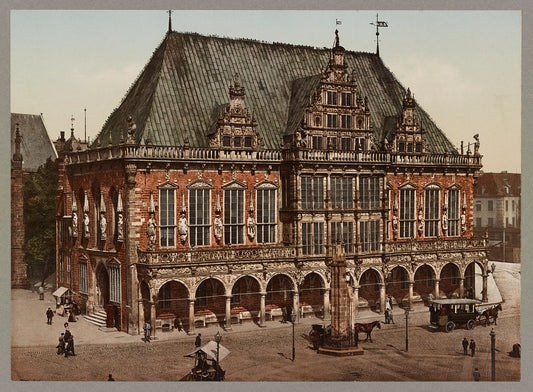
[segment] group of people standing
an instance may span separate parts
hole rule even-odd
[[[57,347],[57,354],[59,355],[64,354],[65,357],[68,357],[70,355],[75,356],[74,345],[74,339],[72,334],[69,328],[68,322],[64,323],[65,332],[61,333],[59,339],[59,343]]]
[[[464,355],[468,355],[468,349],[470,349],[472,358],[475,354],[476,344],[474,340],[472,339],[470,340],[470,344],[466,337],[465,336],[462,342],[462,343],[464,354]]]

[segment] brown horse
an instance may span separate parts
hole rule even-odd
[[[490,325],[490,318],[494,319],[494,324],[497,325],[496,321],[498,316],[498,311],[502,311],[502,307],[501,304],[499,304],[489,309],[487,309],[482,313],[481,318],[485,317],[485,325]]]
[[[360,332],[364,332],[368,335],[367,336],[365,340],[366,341],[370,339],[370,342],[372,342],[371,335],[372,330],[377,326],[380,330],[381,328],[380,321],[374,321],[370,323],[356,323],[354,326],[354,330],[356,333]]]

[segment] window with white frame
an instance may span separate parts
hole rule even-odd
[[[88,266],[86,261],[80,261],[79,266],[79,289],[81,293],[87,294],[88,292]]]
[[[334,244],[341,242],[343,243],[345,252],[348,253],[353,253],[353,242],[352,238],[353,228],[353,222],[331,222],[331,243]]]
[[[324,177],[301,176],[301,201],[302,209],[309,209],[324,208],[324,197],[323,193],[324,187]]]
[[[205,186],[199,189],[195,188],[189,188],[189,225],[190,227],[189,242],[191,246],[203,246],[210,245],[211,223],[211,218],[210,214],[211,206],[211,190]]]
[[[424,227],[424,233],[425,237],[434,237],[438,236],[439,232],[440,208],[440,189],[436,188],[430,188],[425,190],[424,213],[425,224]]]
[[[160,243],[161,247],[170,247],[175,246],[175,207],[176,203],[175,194],[175,189],[169,189],[163,188],[159,190],[159,207],[160,217],[159,221]]]
[[[323,254],[324,250],[323,243],[324,223],[320,222],[321,223],[302,223],[302,249],[303,255],[314,255]]]
[[[275,234],[276,232],[276,189],[272,187],[273,188],[260,188],[256,189],[256,211],[257,233],[257,243],[271,243],[276,242]]]
[[[448,191],[448,236],[457,236],[460,234],[459,227],[460,221],[459,204],[460,206],[459,199],[459,189],[452,189]]]
[[[226,245],[231,244],[244,244],[244,189],[224,189],[224,242]]]
[[[349,209],[353,208],[353,197],[352,193],[353,187],[353,177],[331,177],[330,181],[331,193],[330,191],[331,199],[331,204],[333,209]]]
[[[380,207],[380,177],[368,177],[362,176],[359,181],[359,186],[360,192],[359,192],[361,204],[361,208],[366,209],[372,209]]]
[[[120,297],[121,299],[120,292],[121,287],[120,276],[120,270],[119,266],[113,265],[109,267],[109,274],[110,302],[120,303]]]
[[[401,189],[399,196],[399,238],[412,238],[414,235],[415,213],[415,189]]]
[[[368,221],[360,221],[360,236],[361,252],[374,252],[379,250],[379,220],[372,220]]]

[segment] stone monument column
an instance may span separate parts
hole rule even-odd
[[[265,327],[265,304],[266,294],[265,292],[261,292],[260,295],[260,307],[259,326],[261,327]]]
[[[193,298],[189,298],[189,328],[188,335],[191,335],[195,333],[194,311],[194,305],[195,299]]]
[[[227,330],[231,330],[232,329],[231,324],[231,295],[227,295],[226,297],[225,308],[226,328]]]

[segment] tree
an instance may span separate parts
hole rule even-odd
[[[43,285],[47,276],[55,270],[55,263],[56,253],[55,249],[56,241],[56,232],[55,225],[56,205],[55,201],[58,187],[58,167],[56,162],[49,158],[31,177],[24,185],[24,210],[23,217],[25,229],[24,250],[25,253],[24,260],[28,265],[29,272],[34,275],[40,275],[40,279]]]

